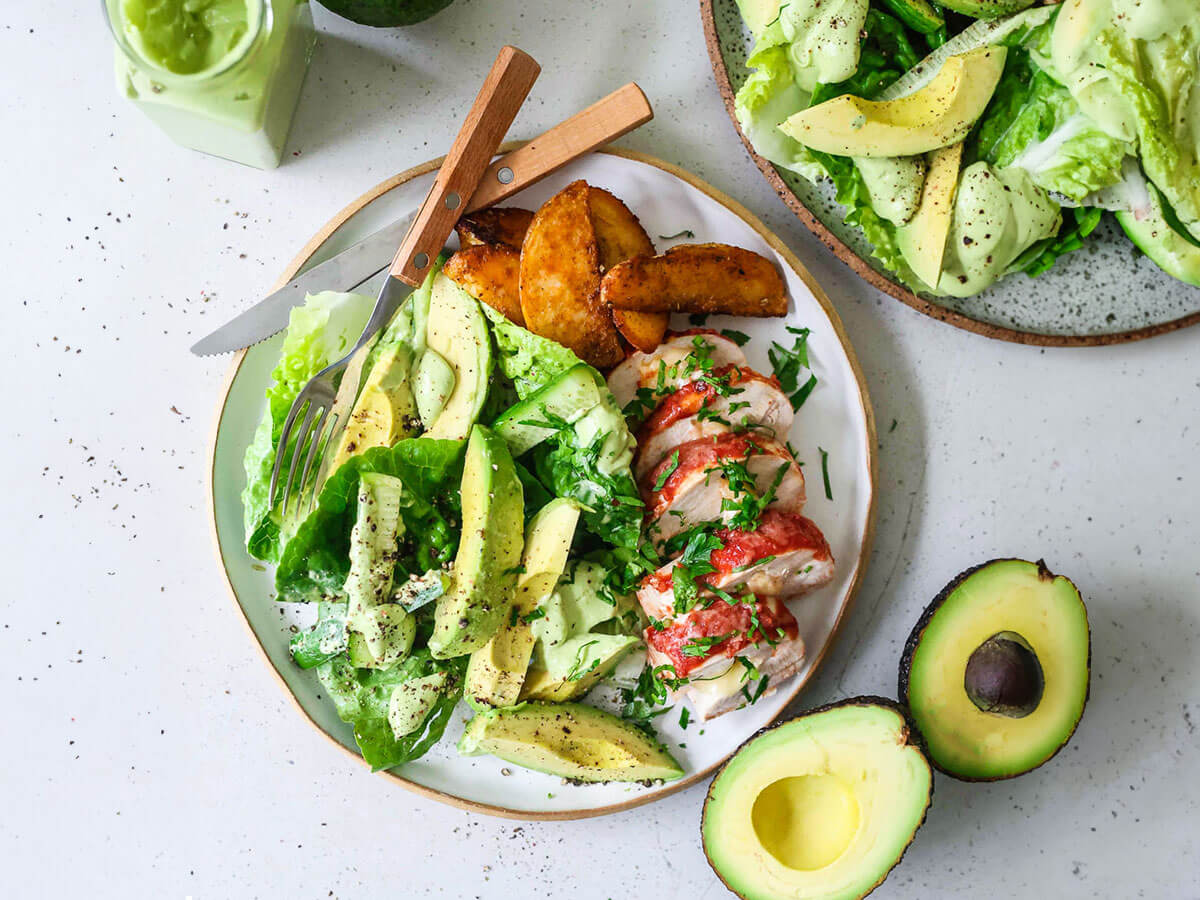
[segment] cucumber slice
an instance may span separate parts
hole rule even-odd
[[[945,24],[944,17],[925,0],[885,0],[888,7],[908,26],[924,34],[934,33]]]
[[[513,457],[519,456],[548,438],[558,430],[561,423],[572,424],[600,403],[600,395],[596,372],[587,364],[579,364],[564,372],[551,382],[502,413],[492,425],[493,431],[505,440]]]

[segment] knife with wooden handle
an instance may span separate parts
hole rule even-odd
[[[638,86],[631,82],[488,166],[462,213],[472,212],[503,201],[574,160],[622,136],[653,118],[651,106]],[[417,212],[390,224],[333,257],[310,268],[195,344],[191,352],[203,356],[235,351],[265,340],[286,327],[291,309],[303,303],[306,294],[326,290],[351,291],[391,265],[399,243],[411,229]]]

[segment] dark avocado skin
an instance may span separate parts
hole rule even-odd
[[[891,699],[872,695],[863,695],[823,705],[800,713],[787,719],[775,721],[759,730],[740,745],[727,759],[715,773],[705,797],[700,824],[701,838],[703,847],[703,829],[708,813],[708,807],[712,793],[712,787],[731,759],[760,736],[791,721],[846,706],[883,707],[897,712],[905,722],[907,730],[905,746],[915,746],[928,766],[931,762],[922,738],[906,707]],[[900,864],[911,843],[911,838],[905,850],[863,897],[869,894],[879,887],[894,868]],[[925,823],[933,796],[934,784],[931,776],[929,793],[925,803],[925,811],[913,832],[913,837]],[[729,891],[737,896],[741,896],[717,871],[710,862],[710,867]]]
[[[909,709],[909,672],[914,654],[930,621],[953,591],[966,579],[980,570],[995,563],[1006,562],[1029,562],[1015,557],[1001,557],[989,560],[963,571],[945,586],[925,609],[906,640],[899,667],[898,695],[911,729],[916,731],[917,727]],[[1053,753],[1031,769],[1013,775],[989,777],[969,777],[949,771],[941,766],[931,754],[926,753],[927,758],[938,771],[963,782],[987,782],[1005,780],[1033,771],[1055,757],[1070,740],[1078,726],[1078,720]],[[1089,676],[1084,702],[1084,712],[1090,695],[1090,676],[1092,651],[1090,626],[1088,632],[1088,651],[1086,666]],[[1051,580],[1058,576],[1050,571],[1043,560],[1036,561],[1040,578]]]
[[[451,4],[454,0],[318,0],[329,10],[356,23],[376,27],[392,27],[412,25],[429,18]]]

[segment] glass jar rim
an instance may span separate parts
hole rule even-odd
[[[248,30],[224,61],[217,66],[192,73],[177,73],[163,67],[148,59],[131,44],[120,24],[121,6],[125,0],[100,0],[104,17],[110,33],[117,46],[131,63],[142,68],[157,81],[181,86],[207,83],[228,73],[245,61],[255,48],[262,36],[269,33],[273,23],[273,8],[269,0],[244,0],[249,10],[258,10],[256,27]]]

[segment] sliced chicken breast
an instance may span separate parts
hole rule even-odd
[[[746,367],[733,365],[714,369],[702,380],[689,381],[663,400],[637,432],[638,451],[635,461],[635,474],[640,480],[681,444],[735,430],[746,428],[770,437],[785,437],[792,424],[794,414],[789,401],[774,377],[765,376]]]
[[[757,677],[753,677],[745,667],[735,661],[723,675],[715,678],[693,679],[676,692],[677,696],[687,699],[697,717],[702,720],[709,719],[748,704],[747,696],[755,699],[772,694],[785,681],[800,670],[805,660],[805,645],[800,637],[793,640],[782,641],[774,647],[756,647],[741,653],[757,668]],[[767,678],[766,685],[760,688],[761,678]]]
[[[796,619],[780,599],[769,596],[748,595],[732,603],[718,600],[705,607],[696,607],[659,629],[652,624],[644,634],[652,666],[670,665],[676,678],[694,678],[715,677],[723,674],[732,660],[743,651],[763,645],[769,648],[785,641],[795,641],[799,635]]]
[[[818,527],[806,517],[776,509],[768,509],[762,514],[757,530],[719,529],[713,532],[723,545],[709,555],[709,562],[716,570],[696,579],[701,590],[707,587],[730,593],[740,593],[743,589],[758,594],[789,599],[819,587],[832,579],[835,561],[828,544]],[[673,560],[644,578],[636,594],[648,617],[659,620],[673,619],[675,602],[673,575],[679,560]]]
[[[769,507],[799,514],[806,500],[804,475],[788,448],[777,440],[753,432],[737,433],[728,431],[680,445],[656,465],[641,482],[641,493],[646,506],[647,534],[660,546],[677,533],[699,523],[731,518],[743,501],[753,502],[770,494]]]
[[[711,368],[733,365],[746,365],[746,357],[736,343],[714,331],[705,329],[695,329],[671,334],[653,353],[634,352],[610,372],[607,379],[609,387],[622,410],[636,397],[639,387],[660,391],[665,395],[704,371],[698,356],[712,360]],[[698,337],[702,343],[699,354],[696,344]]]

